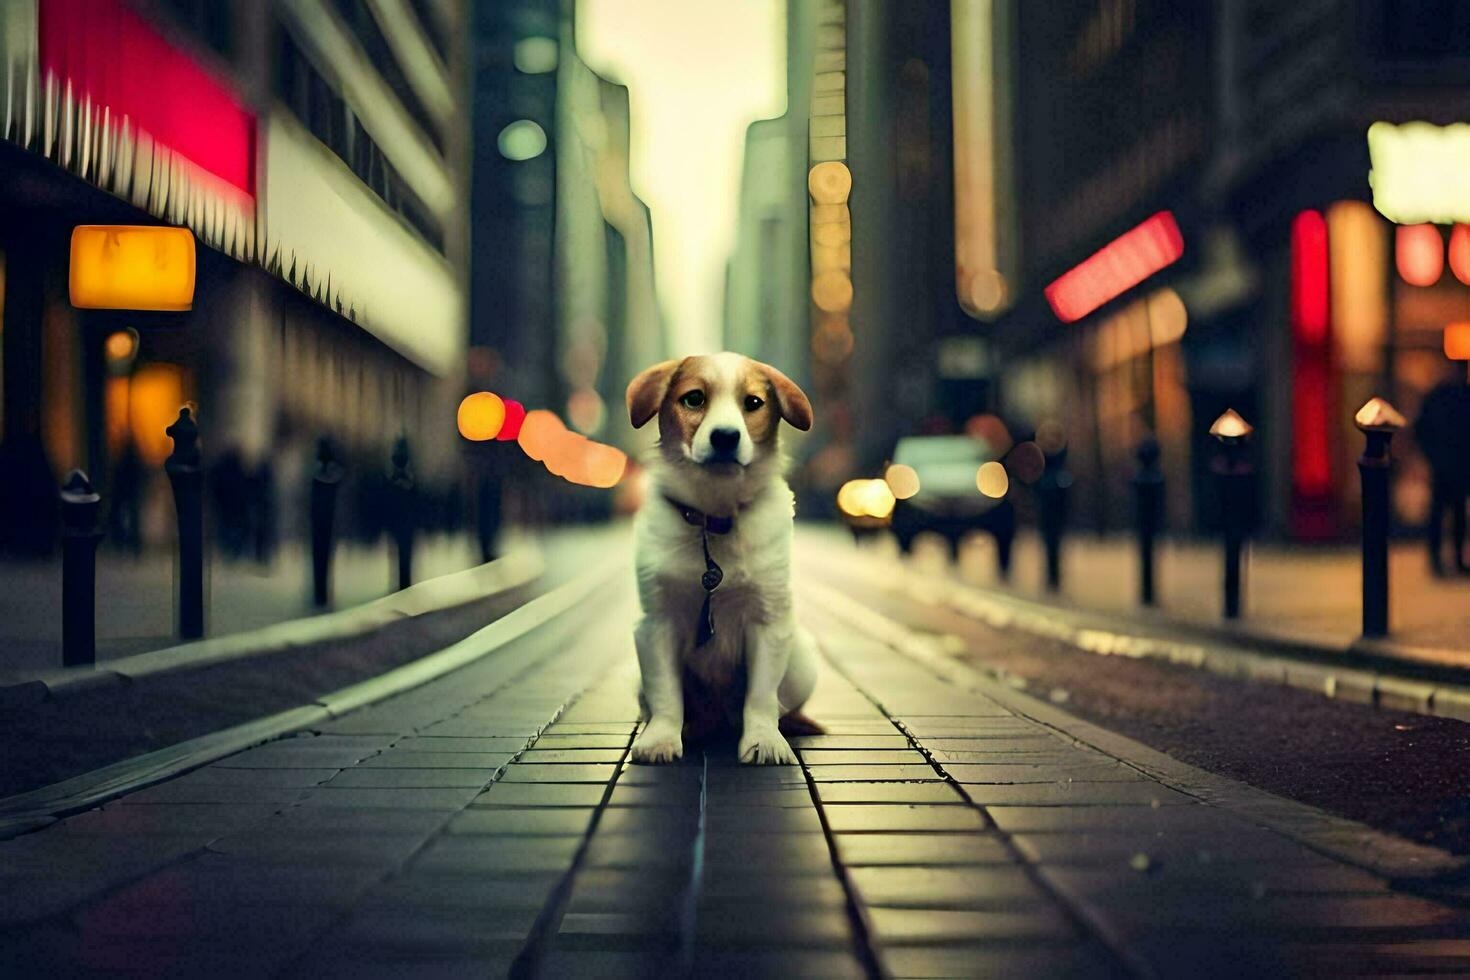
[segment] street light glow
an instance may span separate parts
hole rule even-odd
[[[81,225],[72,230],[69,284],[71,305],[84,309],[113,309],[163,311],[186,311],[192,307],[195,284],[195,260],[194,235],[185,227],[102,225]]]

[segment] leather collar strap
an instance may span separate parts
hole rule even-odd
[[[734,516],[722,516],[708,515],[694,508],[684,504],[672,497],[664,494],[664,499],[679,513],[686,523],[706,530],[711,533],[723,535],[729,533],[733,528]]]
[[[696,630],[696,648],[704,646],[713,638],[715,631],[712,610],[712,595],[723,580],[722,568],[711,557],[708,541],[708,534],[728,534],[733,528],[734,516],[722,517],[707,515],[664,494],[664,499],[679,512],[685,522],[700,529],[706,569],[701,578],[701,585],[705,592],[705,596]]]

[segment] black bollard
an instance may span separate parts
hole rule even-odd
[[[333,550],[335,504],[338,490],[344,471],[342,464],[336,460],[331,440],[323,435],[318,442],[316,463],[312,481],[310,503],[310,518],[312,553],[312,592],[314,605],[319,608],[327,606],[330,602],[330,572]]]
[[[62,661],[64,667],[95,665],[95,613],[96,549],[103,535],[99,522],[100,498],[83,472],[73,469],[60,492],[63,554],[62,577]]]
[[[1241,554],[1249,522],[1252,467],[1247,450],[1254,429],[1232,409],[1228,409],[1212,425],[1209,434],[1219,442],[1221,450],[1211,466],[1218,478],[1223,538],[1224,617],[1230,619],[1239,618],[1241,608]]]
[[[1364,451],[1358,462],[1361,484],[1362,516],[1362,632],[1365,637],[1382,637],[1388,634],[1389,614],[1388,531],[1390,522],[1389,477],[1391,464],[1390,445],[1394,433],[1405,425],[1405,419],[1385,400],[1374,396],[1355,415],[1355,424],[1367,436]]]
[[[1049,592],[1059,592],[1061,583],[1061,544],[1068,516],[1068,492],[1074,478],[1066,467],[1067,448],[1063,445],[1045,454],[1046,464],[1042,475],[1037,482],[1039,521],[1045,550],[1046,586]]]
[[[1140,603],[1146,606],[1155,605],[1155,540],[1161,515],[1164,477],[1159,465],[1160,449],[1158,442],[1152,435],[1147,435],[1137,444],[1136,455],[1139,466],[1133,478],[1140,565]]]
[[[390,477],[391,497],[393,508],[391,523],[396,548],[398,590],[407,589],[412,583],[412,562],[416,516],[415,479],[412,469],[407,436],[400,436],[395,442],[391,458],[393,470]]]
[[[179,636],[184,639],[198,639],[204,636],[204,622],[202,469],[197,426],[189,407],[180,407],[178,419],[164,431],[173,441],[173,451],[165,462],[165,471],[172,487],[178,522],[178,585],[177,626]]]

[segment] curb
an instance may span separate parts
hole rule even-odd
[[[1136,741],[1069,714],[1053,704],[1036,699],[948,656],[931,640],[825,586],[807,583],[803,589],[830,613],[858,625],[879,641],[944,679],[988,697],[1016,713],[1051,728],[1071,740],[1092,747],[1136,769],[1164,785],[1275,832],[1338,860],[1389,878],[1425,879],[1459,871],[1470,865],[1470,860],[1437,848],[1423,845],[1258,789],[1247,784],[1194,767]]]
[[[1059,641],[1093,654],[1159,659],[1233,678],[1282,684],[1330,697],[1406,712],[1470,722],[1470,683],[1464,683],[1466,671],[1441,667],[1434,678],[1425,678],[1425,665],[1356,649],[1315,646],[1289,641],[1273,644],[1263,638],[1241,638],[1234,630],[1152,620],[1145,622],[965,585],[950,578],[928,578],[923,582],[926,599],[998,630],[1017,630]],[[844,565],[845,572],[862,576],[878,588],[895,593],[912,592],[905,580],[914,573],[904,565],[884,566],[887,573],[880,578],[871,567],[873,556],[859,555],[867,561]],[[823,554],[815,562],[831,566],[833,557]]]
[[[0,684],[0,708],[18,708],[50,700],[61,700],[89,691],[256,656],[271,654],[328,641],[354,638],[412,617],[440,611],[527,585],[545,571],[540,550],[526,546],[497,560],[427,580],[360,605],[241,632],[105,661],[95,667],[72,667],[43,672],[31,678]]]
[[[60,817],[88,809],[294,731],[314,726],[419,686],[472,663],[573,608],[624,566],[621,560],[596,568],[534,599],[451,646],[367,680],[344,687],[301,706],[125,760],[50,785],[0,800],[0,841],[48,825]]]

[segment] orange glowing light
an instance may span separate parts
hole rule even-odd
[[[1246,438],[1252,434],[1253,428],[1233,409],[1228,409],[1215,420],[1209,431],[1210,435],[1223,441],[1236,441]]]
[[[71,304],[78,308],[183,311],[191,309],[195,284],[195,242],[188,228],[145,226],[81,225],[74,228],[71,240],[69,284]]]
[[[1405,418],[1385,399],[1375,396],[1363,405],[1354,416],[1355,425],[1365,431],[1382,431],[1391,432],[1399,430],[1407,424]]]
[[[884,478],[896,499],[903,500],[911,498],[920,491],[920,479],[917,472],[913,467],[903,464],[893,464],[887,468]]]
[[[1431,224],[1397,226],[1395,251],[1397,270],[1405,282],[1417,286],[1430,286],[1435,284],[1442,275],[1445,257],[1445,250],[1438,228]]]
[[[813,279],[811,289],[812,300],[819,310],[830,313],[843,313],[850,309],[853,301],[853,283],[842,271],[832,271],[819,274]]]
[[[1108,244],[1045,288],[1044,293],[1055,314],[1064,322],[1075,322],[1177,260],[1184,254],[1182,234],[1171,211],[1161,211]]]
[[[818,204],[841,204],[847,201],[852,185],[852,175],[846,165],[839,161],[826,161],[813,166],[809,172],[808,187],[812,199]]]
[[[567,419],[576,430],[589,434],[601,429],[605,416],[604,402],[596,392],[590,388],[581,388],[571,394],[568,399],[567,408]]]
[[[120,330],[114,332],[107,337],[104,343],[104,349],[107,360],[114,363],[126,362],[132,358],[137,351],[138,339],[136,332],[129,330]]]
[[[1461,283],[1470,284],[1470,226],[1463,223],[1456,223],[1451,233],[1448,249],[1448,261],[1452,272]]]
[[[839,490],[837,498],[838,507],[847,516],[861,518],[865,517],[885,520],[891,516],[896,500],[893,492],[885,480],[879,479],[861,479],[846,482]]]
[[[1009,490],[1009,478],[1004,465],[997,461],[990,461],[981,465],[977,471],[976,480],[977,489],[984,495],[993,499],[1002,499]]]
[[[165,429],[177,419],[179,406],[185,402],[182,372],[176,365],[156,363],[146,365],[137,370],[132,378],[128,409],[129,426],[133,442],[142,460],[150,467],[160,467],[172,450],[172,441],[165,433]]]
[[[499,433],[506,418],[506,406],[498,396],[490,392],[482,391],[466,396],[460,403],[457,414],[457,425],[461,436],[470,441],[487,441],[495,439]]]
[[[589,486],[606,489],[614,487],[621,481],[628,464],[628,459],[625,453],[614,447],[599,443],[590,443],[587,454],[587,473]]]
[[[539,409],[527,413],[518,436],[518,443],[529,458],[539,461],[545,461],[548,453],[565,430],[565,426],[555,414],[547,410]]]
[[[1470,322],[1460,322],[1449,324],[1444,331],[1443,341],[1444,353],[1448,359],[1460,361],[1470,361]]]

